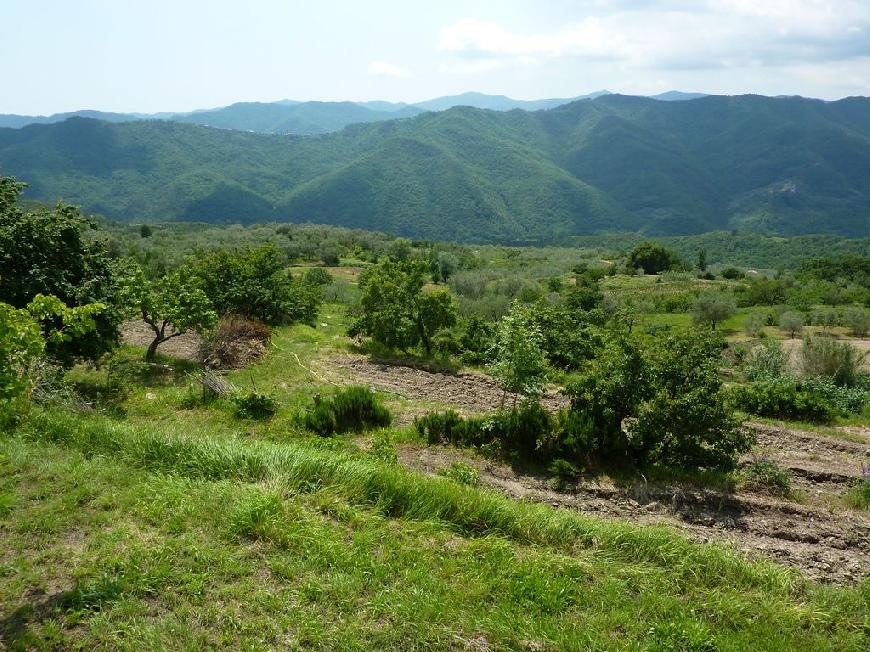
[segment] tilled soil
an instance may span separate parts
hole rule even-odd
[[[531,500],[602,517],[676,527],[695,540],[726,542],[751,555],[762,556],[798,569],[807,576],[821,581],[845,584],[857,582],[870,575],[870,520],[863,514],[842,508],[833,509],[802,504],[761,494],[739,491],[732,493],[675,483],[646,483],[641,481],[627,487],[617,485],[607,478],[582,480],[568,491],[556,491],[548,477],[520,473],[506,465],[478,458],[456,448],[440,446],[405,446],[398,456],[402,465],[429,474],[434,474],[458,460],[475,465],[480,471],[481,483],[514,498]],[[818,486],[796,475],[796,485]]]
[[[505,404],[509,405],[515,398],[512,394],[505,394],[490,376],[479,373],[463,371],[455,373],[439,372],[375,361],[360,355],[345,355],[330,360],[325,371],[333,380],[365,384],[410,399],[442,404],[465,414],[470,414],[490,412]],[[553,390],[548,390],[542,399],[542,403],[547,407],[554,410],[568,405],[568,398]]]
[[[741,550],[797,568],[810,578],[837,583],[855,583],[870,575],[870,519],[866,514],[846,508],[841,497],[861,478],[862,464],[870,463],[870,434],[849,433],[864,443],[758,423],[745,424],[756,434],[757,446],[744,462],[761,455],[788,469],[798,501],[743,490],[728,492],[678,483],[648,483],[642,480],[623,487],[606,478],[585,479],[567,491],[556,491],[548,477],[519,472],[506,465],[482,459],[452,447],[403,446],[398,458],[403,465],[432,475],[459,459],[479,467],[482,484],[516,498],[529,499],[602,517],[674,526],[696,540],[728,542]],[[490,377],[477,373],[450,374],[371,361],[363,356],[346,355],[328,362],[322,370],[337,381],[365,383],[410,399],[442,404],[466,413],[480,413],[494,410],[502,404],[502,393]],[[552,391],[544,401],[553,410],[566,404],[566,398]]]

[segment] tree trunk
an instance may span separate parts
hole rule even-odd
[[[150,363],[154,361],[157,349],[159,345],[163,340],[158,336],[157,336],[148,347],[145,358],[146,362]]]

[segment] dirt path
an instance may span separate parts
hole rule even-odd
[[[845,508],[842,497],[861,476],[862,464],[870,464],[870,432],[849,432],[858,442],[775,426],[749,423],[758,440],[752,455],[762,455],[789,470],[797,501],[746,491],[730,493],[675,483],[647,483],[640,481],[631,486],[618,486],[607,478],[582,481],[570,491],[554,491],[550,478],[519,473],[508,466],[473,457],[470,453],[449,447],[405,446],[399,453],[404,466],[431,474],[459,459],[480,468],[482,484],[516,498],[530,499],[599,516],[650,524],[672,525],[696,540],[729,542],[740,549],[799,569],[810,577],[828,582],[853,583],[870,576],[870,515]],[[465,413],[482,413],[499,408],[503,395],[490,377],[479,373],[442,373],[372,361],[363,356],[347,355],[320,363],[319,370],[339,384],[362,383],[426,404],[453,408]],[[566,398],[551,391],[544,400],[552,410],[567,404]],[[411,406],[399,419],[406,424],[413,415],[427,410]]]

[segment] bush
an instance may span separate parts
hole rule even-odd
[[[278,408],[276,400],[270,395],[255,391],[251,391],[243,394],[237,394],[231,398],[235,408],[236,416],[243,419],[262,420],[270,419],[276,413]]]
[[[731,280],[738,280],[744,278],[745,274],[740,270],[734,267],[729,267],[721,270],[720,274],[724,279]]]
[[[759,381],[733,387],[728,395],[734,407],[750,414],[773,418],[796,420],[820,423],[830,423],[836,415],[836,408],[821,396],[810,391],[804,390],[794,379],[780,378]]]
[[[324,286],[332,284],[334,280],[331,274],[325,269],[321,267],[314,267],[305,271],[302,278],[303,282],[310,285],[319,286]]]
[[[739,475],[741,484],[746,488],[771,494],[776,496],[787,497],[791,492],[791,477],[787,469],[768,459],[762,457],[754,459]]]
[[[773,379],[786,375],[787,356],[780,342],[776,340],[770,340],[752,349],[748,355],[743,371],[745,377],[750,381]]]
[[[550,465],[550,472],[555,478],[555,486],[557,490],[563,490],[569,485],[575,483],[580,478],[582,471],[572,463],[562,458],[558,458]]]
[[[458,483],[469,486],[479,486],[480,482],[480,472],[478,468],[469,464],[459,461],[455,461],[450,466],[439,470],[438,474],[442,476],[450,479]]]
[[[870,466],[862,465],[862,478],[849,492],[846,497],[847,502],[853,507],[857,509],[864,510],[870,509]]]
[[[822,376],[831,378],[835,384],[842,386],[854,386],[857,381],[861,367],[866,355],[847,342],[843,342],[823,337],[806,337],[800,352],[800,356],[803,373],[811,377]]]
[[[337,391],[331,398],[325,399],[315,396],[315,403],[305,414],[303,421],[306,428],[322,436],[351,431],[359,432],[368,428],[389,426],[392,419],[390,412],[366,386],[351,386]]]
[[[812,393],[833,405],[837,410],[845,414],[861,414],[870,399],[870,389],[858,386],[853,387],[839,386],[829,377],[814,377],[801,380],[801,385],[805,390]]]

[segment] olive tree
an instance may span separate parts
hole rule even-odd
[[[851,333],[856,337],[865,338],[870,330],[870,311],[861,307],[849,307],[844,312],[844,322],[849,328]]]
[[[802,314],[796,311],[786,311],[779,317],[779,325],[782,330],[789,333],[789,337],[793,338],[803,330],[804,324],[804,318]]]
[[[709,293],[700,295],[694,304],[693,313],[694,318],[697,323],[711,324],[711,328],[715,330],[717,324],[734,314],[736,310],[736,303],[733,297],[722,294]]]

